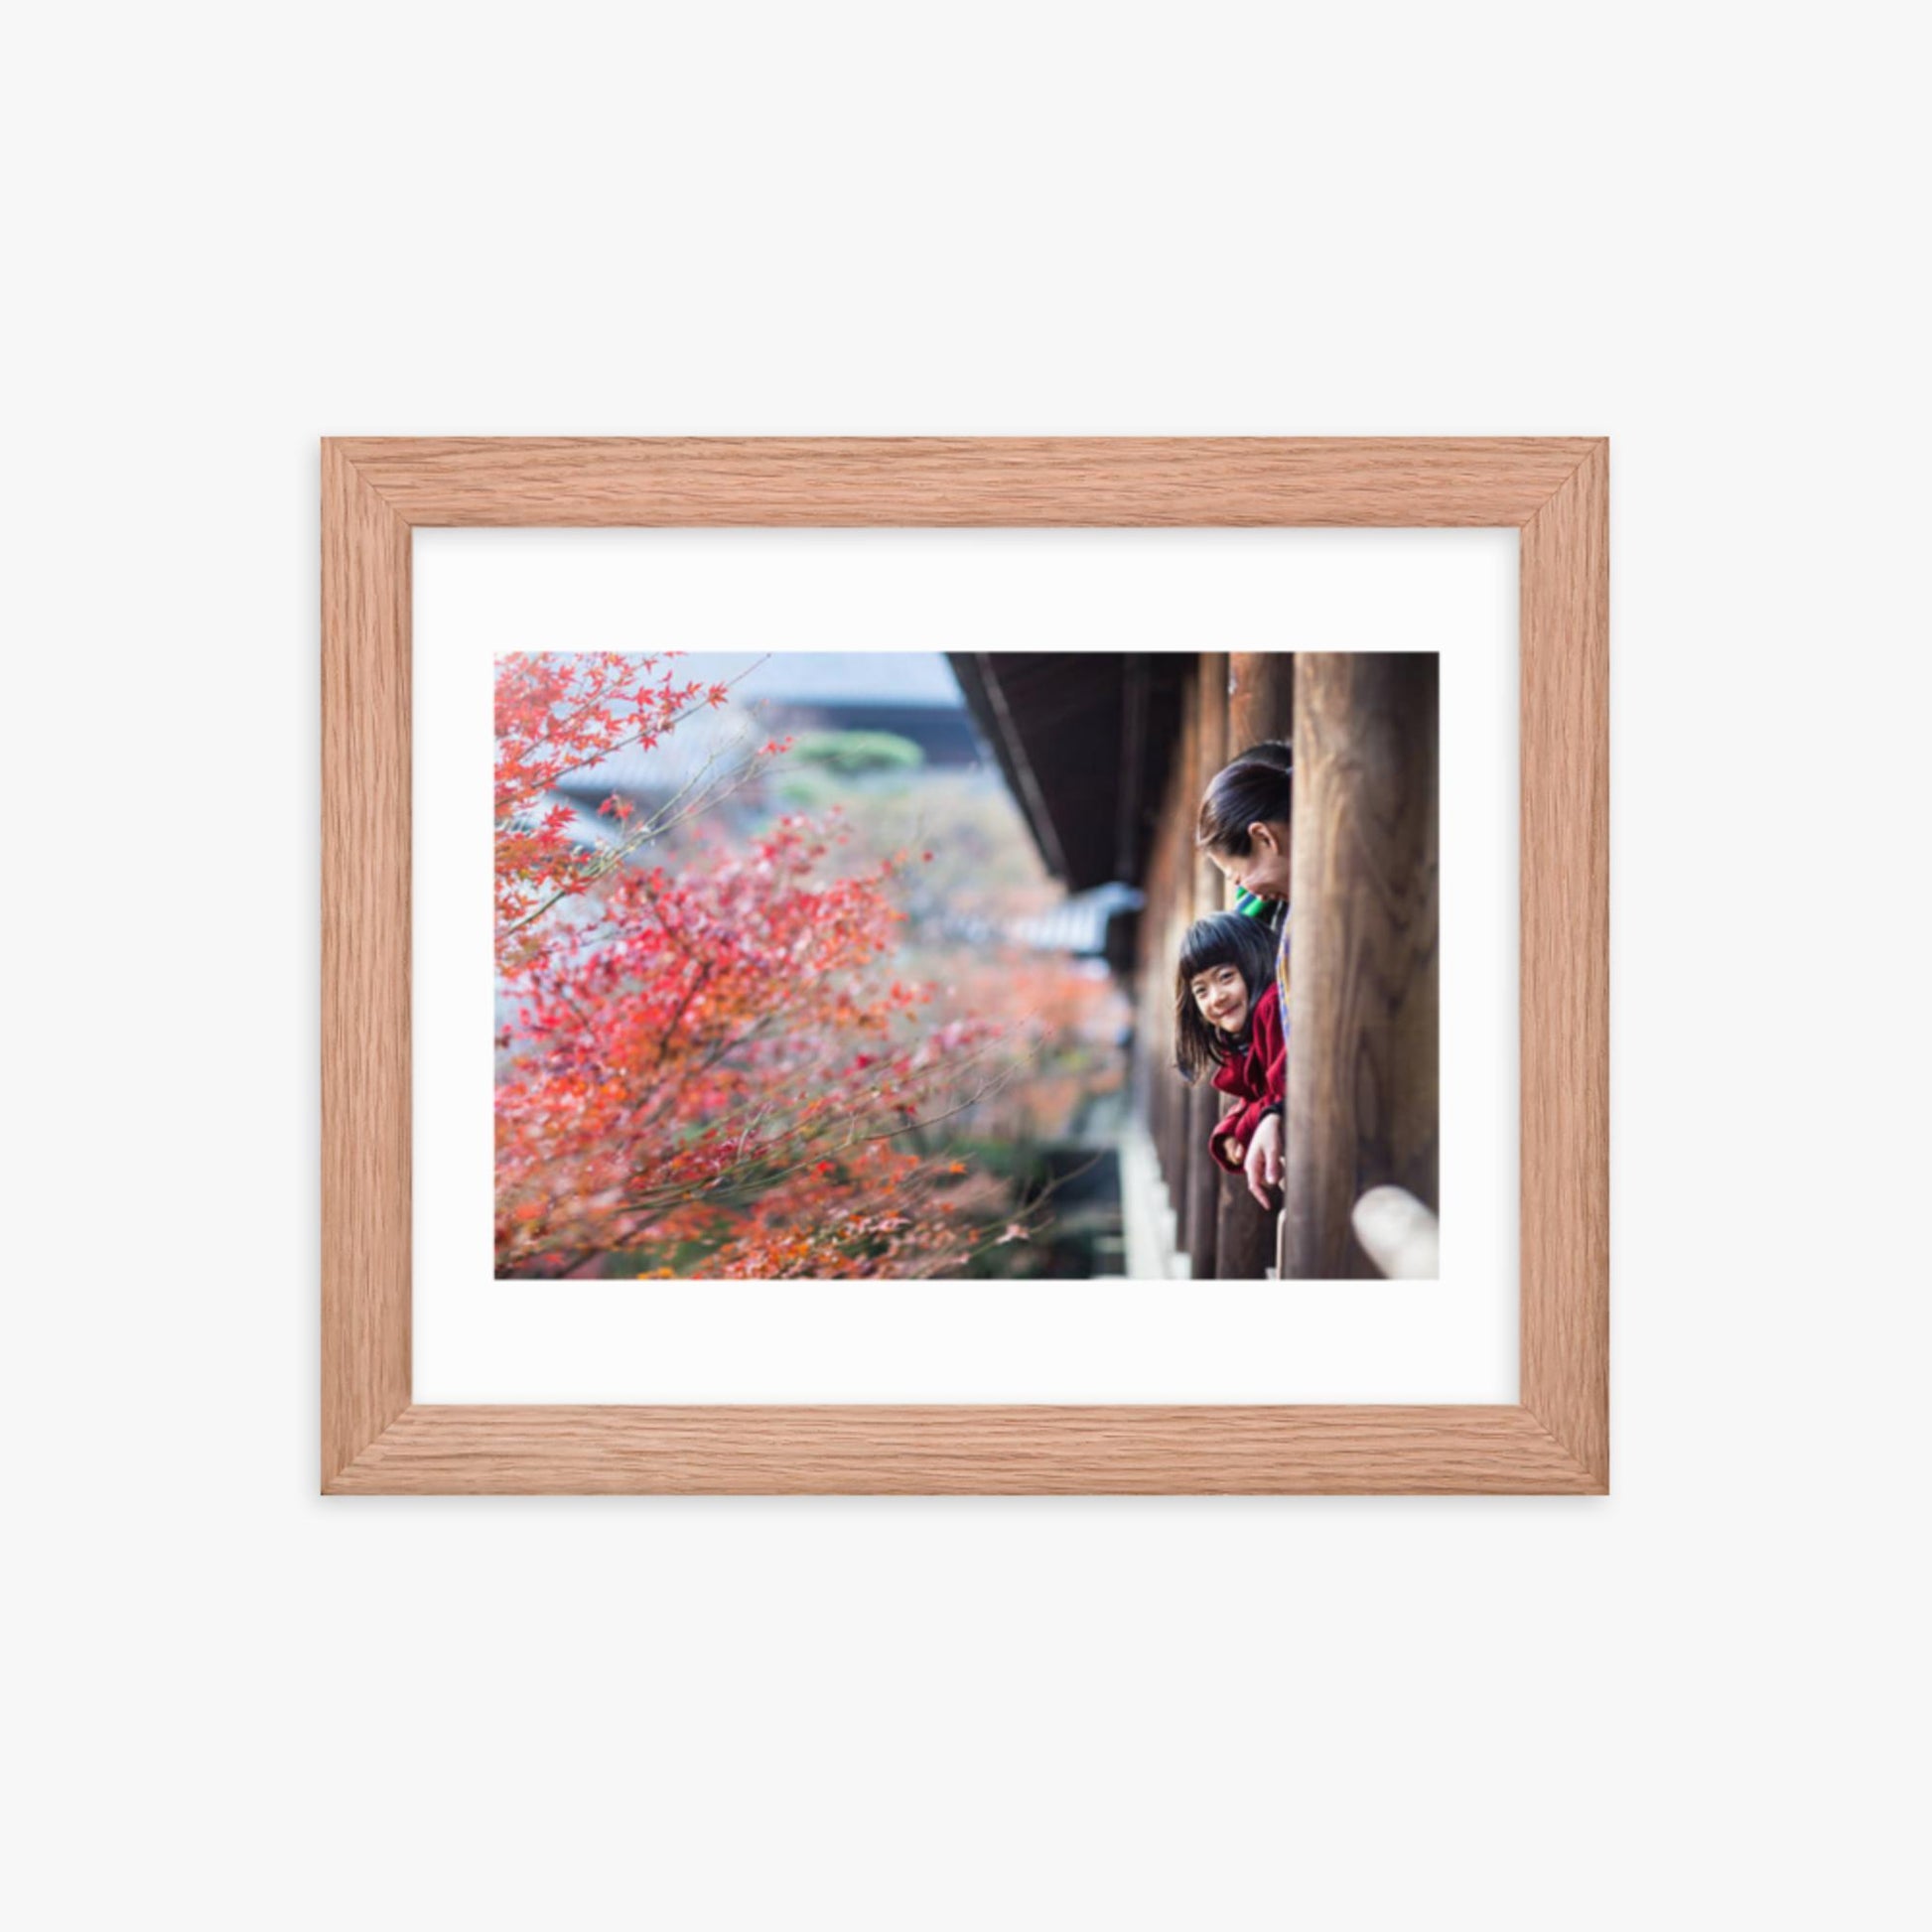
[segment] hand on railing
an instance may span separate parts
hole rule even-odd
[[[1263,1117],[1245,1157],[1244,1170],[1249,1191],[1264,1210],[1272,1211],[1279,1203],[1271,1197],[1271,1191],[1279,1191],[1282,1183],[1282,1114],[1272,1111]]]

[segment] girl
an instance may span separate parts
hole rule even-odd
[[[1273,741],[1252,747],[1215,775],[1204,794],[1197,819],[1196,844],[1235,887],[1238,904],[1247,910],[1254,900],[1280,903],[1280,945],[1273,959],[1279,1024],[1286,1038],[1289,1012],[1287,903],[1291,885],[1292,758],[1289,746]],[[1250,1192],[1265,1206],[1272,1205],[1268,1190],[1282,1184],[1283,1119],[1278,1109],[1257,1121],[1247,1142],[1245,1167]],[[1285,1095],[1285,1076],[1275,1098]]]
[[[1194,922],[1183,938],[1176,982],[1175,1034],[1177,1069],[1189,1083],[1208,1072],[1214,1087],[1244,1103],[1213,1127],[1208,1146],[1217,1165],[1239,1173],[1265,1120],[1278,1120],[1285,1097],[1286,1046],[1275,977],[1275,945],[1272,933],[1257,918],[1225,911]],[[1265,1206],[1269,1204],[1250,1176],[1250,1187]]]

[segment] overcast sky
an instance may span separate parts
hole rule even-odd
[[[676,660],[671,667],[681,681],[688,677],[724,682],[750,672],[734,691],[734,701],[755,702],[759,697],[797,702],[875,702],[957,707],[964,701],[944,655],[931,652],[778,652],[768,654],[760,665],[759,653],[693,652]]]
[[[676,681],[733,682],[731,703],[717,710],[702,706],[649,754],[626,749],[588,773],[589,782],[675,783],[710,757],[727,753],[736,741],[755,746],[764,734],[759,703],[875,702],[949,709],[963,707],[963,696],[944,656],[933,652],[786,652],[759,653],[691,652],[670,661],[667,667]]]

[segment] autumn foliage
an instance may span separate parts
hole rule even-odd
[[[552,798],[553,787],[593,770],[615,752],[634,746],[649,752],[698,704],[722,705],[729,695],[725,686],[678,681],[658,656],[634,659],[615,654],[505,654],[496,663],[494,807],[497,967],[509,972],[532,954],[537,945],[534,924],[563,899],[583,895],[622,859],[622,850],[588,853],[572,833],[576,815],[568,804]],[[627,801],[613,797],[607,807],[621,824],[633,814]],[[638,827],[637,842],[657,829]]]
[[[932,1013],[933,989],[895,972],[900,891],[919,854],[857,860],[846,832],[794,813],[672,870],[646,849],[748,776],[745,766],[580,812],[554,794],[622,747],[648,754],[695,708],[728,702],[726,687],[683,680],[661,659],[522,654],[499,660],[495,803],[498,1029],[496,1249],[499,1274],[567,1274],[620,1255],[631,1272],[772,1277],[957,1274],[977,1246],[1025,1237],[1025,1226],[998,1222],[999,1195],[936,1143],[938,1125],[989,1099],[1011,1074],[1026,1029]],[[768,743],[750,765],[783,750]]]

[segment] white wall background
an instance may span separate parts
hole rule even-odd
[[[1923,450],[1922,111],[1902,9],[1172,6],[462,7],[42,9],[12,26],[0,125],[9,163],[5,622],[11,790],[7,1393],[13,1920],[29,1927],[1018,1926],[1902,1925],[1921,1879],[1923,1445],[1925,1173]],[[316,1488],[317,459],[322,432],[1577,433],[1615,437],[1615,1486],[1607,1502],[321,1502]]]

